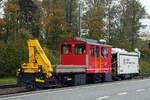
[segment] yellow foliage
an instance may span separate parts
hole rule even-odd
[[[18,19],[21,14],[19,11],[19,9],[20,9],[18,4],[15,2],[13,2],[9,0],[6,2],[5,1],[4,15],[4,20],[7,26],[5,26],[9,28],[8,29],[7,31],[10,33],[6,33],[10,35],[6,35],[12,39],[16,40],[17,39],[17,35],[19,26],[19,22]]]
[[[104,15],[103,16],[104,12],[104,7],[101,5],[100,5],[92,9],[91,10],[91,15],[89,19],[88,19],[86,23],[87,23],[87,26],[90,31],[89,33],[89,37],[93,39],[97,39],[98,40],[104,38],[104,34],[105,35],[103,31],[104,25],[105,27],[103,19]]]
[[[8,0],[5,4],[4,13],[5,11],[5,16],[9,16],[9,14],[14,16],[15,18],[19,17],[20,13],[18,12],[19,8],[19,5],[14,3],[13,5],[10,1],[11,0]],[[11,14],[9,13],[12,12]]]
[[[6,23],[3,18],[0,18],[0,25],[5,25]]]
[[[0,18],[0,37],[1,39],[4,34],[4,32],[3,28],[6,24],[6,23],[3,18]]]
[[[64,31],[68,29],[68,26],[64,19],[64,12],[61,7],[58,1],[55,1],[55,3],[52,1],[54,0],[52,0],[49,5],[49,7],[45,7],[43,10],[43,14],[40,20],[41,22],[41,28],[45,29],[48,33],[51,32],[55,32],[59,30]]]

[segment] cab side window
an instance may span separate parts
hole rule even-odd
[[[72,45],[70,44],[63,44],[61,47],[61,54],[72,54]]]
[[[90,46],[90,56],[93,57],[94,57],[94,46]]]
[[[102,47],[101,50],[101,56],[105,58],[105,57],[108,58],[108,48],[106,47]]]
[[[99,46],[96,46],[96,57],[99,57]]]

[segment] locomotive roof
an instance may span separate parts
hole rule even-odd
[[[100,42],[97,41],[99,40],[88,39],[77,37],[76,36],[76,40],[78,40],[86,42],[90,44],[95,44],[99,45],[110,46],[110,45],[100,43]]]
[[[111,45],[103,44],[98,41],[99,40],[88,39],[77,37],[72,37],[68,40],[60,43],[74,42],[72,41],[80,41],[85,42],[89,44],[100,45],[113,47]]]

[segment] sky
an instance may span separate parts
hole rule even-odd
[[[140,1],[143,5],[143,7],[144,5],[146,10],[150,15],[150,0],[140,0]]]
[[[140,1],[145,8],[146,12],[150,15],[150,0],[140,0]],[[148,26],[146,28],[146,29],[141,30],[144,31],[145,31],[149,33],[150,35],[150,19],[146,19],[142,20],[143,24]]]

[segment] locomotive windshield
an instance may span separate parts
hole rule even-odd
[[[70,44],[63,44],[61,48],[61,54],[72,54],[72,45]]]
[[[75,54],[85,54],[86,52],[86,45],[84,44],[75,44]]]

